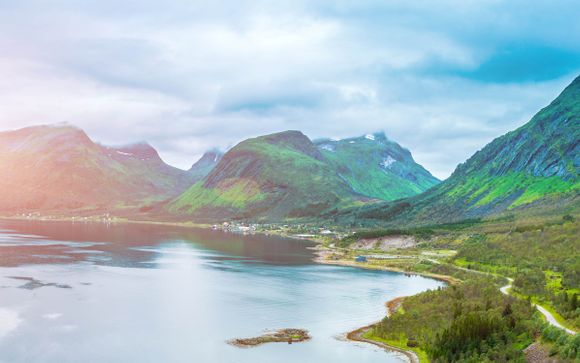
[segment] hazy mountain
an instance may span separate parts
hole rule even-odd
[[[196,162],[192,166],[188,171],[194,181],[197,181],[202,179],[209,174],[222,158],[224,154],[220,150],[215,149],[205,152],[202,157]]]
[[[165,164],[154,149],[150,145],[143,143],[118,148],[101,146],[91,141],[82,130],[69,126],[36,126],[0,133],[0,211],[14,213],[36,211],[41,212],[46,211],[65,212],[75,210],[108,210],[146,204],[173,197],[191,185],[191,176],[186,172]]]

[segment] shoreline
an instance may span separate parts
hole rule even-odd
[[[452,285],[461,283],[461,281],[450,276],[420,272],[407,271],[397,268],[382,266],[367,266],[359,264],[353,261],[339,260],[329,260],[325,258],[332,250],[324,247],[322,241],[312,238],[306,238],[289,235],[273,233],[269,234],[263,231],[256,231],[251,234],[257,234],[267,236],[274,236],[312,242],[317,245],[308,249],[313,249],[316,256],[311,260],[316,264],[331,265],[364,269],[416,275],[434,279]],[[178,222],[143,220],[119,219],[108,221],[97,219],[76,219],[71,217],[49,218],[35,218],[11,216],[12,217],[0,216],[0,219],[26,221],[88,223],[137,224],[171,226],[186,228],[193,228],[214,230],[210,224],[198,224],[191,222]],[[346,334],[346,339],[355,342],[361,342],[374,345],[384,349],[404,355],[411,363],[420,363],[419,358],[415,352],[392,346],[383,342],[367,339],[362,336],[378,322],[376,322],[351,331]],[[387,316],[395,312],[404,298],[404,296],[399,296],[388,301],[384,304],[387,308]],[[217,231],[226,232],[222,228]],[[239,232],[231,232],[236,233],[244,234]]]
[[[346,339],[351,341],[371,344],[387,350],[402,354],[408,359],[410,363],[420,363],[420,360],[417,354],[411,350],[407,350],[390,345],[386,343],[370,339],[364,338],[364,334],[374,327],[378,322],[376,322],[346,333]],[[401,297],[397,297],[390,300],[385,303],[385,307],[387,308],[387,316],[394,314],[406,297],[402,296]]]
[[[323,245],[323,241],[319,239],[308,237],[308,238],[291,234],[277,233],[277,231],[254,231],[247,233],[234,230],[229,230],[222,228],[213,228],[214,224],[204,223],[198,223],[187,221],[183,222],[173,221],[151,220],[117,219],[107,221],[93,218],[87,219],[78,219],[71,217],[62,217],[46,218],[14,216],[4,216],[0,215],[0,220],[26,221],[45,222],[58,222],[81,223],[93,223],[116,224],[137,224],[150,225],[169,226],[194,229],[202,229],[227,233],[232,233],[242,235],[261,235],[267,237],[272,237],[272,236],[302,241],[308,241],[317,245],[311,248],[315,249]]]
[[[370,266],[357,263],[353,261],[339,260],[329,260],[325,258],[330,251],[327,249],[321,249],[320,244],[314,248],[316,250],[315,254],[318,256],[313,259],[314,263],[330,265],[359,268],[369,270],[383,271],[415,275],[433,279],[447,283],[451,285],[455,285],[461,283],[461,281],[451,276],[422,272],[408,271],[393,267],[383,266]],[[316,241],[312,241],[317,243]]]
[[[363,337],[366,332],[372,328],[374,324],[359,328],[350,332],[346,334],[346,338],[351,341],[365,343],[374,345],[383,349],[398,353],[405,356],[409,361],[411,363],[420,363],[419,359],[415,352],[409,350],[405,350],[385,343],[369,339]]]
[[[324,247],[324,250],[320,244],[315,248],[317,257],[313,259],[314,263],[329,265],[358,268],[370,270],[384,271],[407,274],[412,274],[438,280],[453,285],[462,282],[450,276],[426,273],[412,272],[390,267],[366,266],[358,264],[354,262],[342,260],[329,260],[325,258],[332,251]],[[346,333],[346,339],[355,342],[361,342],[374,345],[381,348],[404,355],[410,363],[421,363],[418,356],[413,350],[407,350],[387,344],[383,342],[370,339],[364,338],[364,334],[379,322],[375,322]],[[387,317],[395,313],[402,303],[406,296],[398,296],[386,302],[385,306],[387,310]]]

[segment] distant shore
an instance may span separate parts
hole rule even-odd
[[[335,260],[327,259],[328,255],[333,251],[328,249],[320,247],[320,245],[315,248],[317,257],[314,258],[314,262],[321,264],[342,266],[360,268],[370,270],[386,271],[407,274],[416,275],[434,279],[453,285],[460,283],[461,281],[453,277],[445,275],[422,272],[408,271],[394,267],[384,266],[374,266],[358,263],[354,261],[342,260]]]

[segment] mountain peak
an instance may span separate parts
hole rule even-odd
[[[224,154],[223,152],[216,148],[214,148],[205,152],[201,158],[192,165],[188,172],[194,180],[198,180],[203,178],[208,175],[219,162],[222,158]]]
[[[541,110],[526,124],[515,130],[497,138],[475,154],[464,163],[459,165],[452,176],[460,176],[485,169],[490,175],[501,176],[513,173],[522,173],[536,177],[545,177],[558,176],[566,180],[576,180],[580,171],[580,147],[578,140],[580,136],[580,130],[578,126],[580,119],[580,77],[577,77],[557,98],[546,107]]]
[[[575,89],[576,91],[580,90],[580,75],[578,75],[564,90],[563,92],[565,92],[568,90],[570,90]]]
[[[220,150],[216,148],[212,148],[212,149],[207,150],[202,156],[194,165],[200,162],[204,161],[209,162],[216,163],[220,160],[224,153]]]
[[[158,152],[148,143],[144,141],[135,143],[115,148],[118,153],[125,156],[129,156],[144,160],[154,159],[155,160],[160,159]]]
[[[266,141],[270,143],[300,143],[306,141],[310,141],[307,136],[300,131],[296,130],[288,130],[286,131],[278,132],[258,137],[255,139],[260,139]]]
[[[244,148],[251,145],[258,146],[262,143],[265,143],[279,147],[289,148],[307,155],[318,160],[322,160],[322,156],[317,148],[307,136],[300,131],[294,130],[289,130],[280,132],[257,137],[252,139],[245,140],[232,149],[233,152],[235,149]]]
[[[56,124],[52,125],[39,125],[26,127],[12,131],[8,131],[0,133],[1,144],[9,150],[16,151],[21,150],[38,151],[46,149],[57,149],[62,150],[75,147],[77,145],[82,145],[90,147],[94,146],[93,143],[84,131],[76,127],[69,124]]]
[[[366,134],[360,138],[364,138],[368,140],[375,141],[387,141],[388,139],[384,132],[385,131],[380,131],[369,134]]]

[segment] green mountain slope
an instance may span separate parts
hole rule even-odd
[[[450,178],[423,194],[395,203],[379,205],[357,211],[349,217],[369,218],[395,224],[405,221],[409,223],[422,224],[488,216],[507,211],[538,212],[556,210],[564,211],[566,206],[577,207],[580,193],[579,173],[580,169],[580,77],[578,77],[549,105],[536,114],[527,124],[494,140],[457,168]]]
[[[173,197],[191,185],[191,178],[187,172],[170,166],[164,163],[152,147],[144,143],[118,148],[101,146],[92,142],[82,130],[69,126],[36,126],[13,131],[0,133],[0,213],[47,212],[67,213],[74,211],[105,211],[146,204]]]
[[[224,155],[218,164],[205,179],[192,187],[168,206],[169,211],[176,215],[208,220],[223,219],[256,219],[276,221],[292,218],[311,217],[316,218],[322,214],[335,213],[340,209],[382,200],[391,200],[417,194],[435,184],[439,181],[413,160],[409,151],[390,141],[381,133],[337,141],[325,139],[314,142],[298,131],[287,131],[243,141]]]
[[[355,193],[345,181],[340,178],[318,149],[305,135],[297,131],[288,131],[245,140],[226,153],[218,164],[203,181],[197,183],[169,205],[169,211],[182,215],[192,215],[198,218],[214,219],[239,218],[257,218],[273,220],[317,215],[342,205],[351,205],[365,198]]]
[[[409,151],[393,141],[388,140],[383,132],[358,137],[339,140],[333,140],[327,139],[314,141],[329,162],[333,165],[339,175],[357,192],[367,196],[385,200],[393,200],[416,195],[439,183],[439,180],[434,177],[425,169],[414,161]]]

